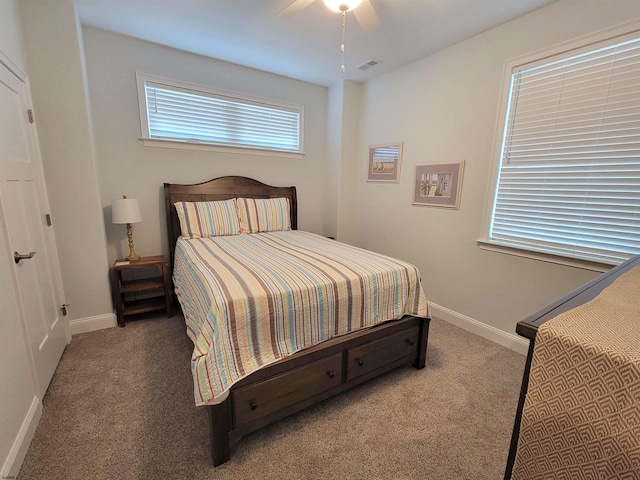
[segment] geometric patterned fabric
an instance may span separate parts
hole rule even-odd
[[[540,326],[536,336],[528,389],[523,410],[517,453],[511,480],[598,479],[640,479],[640,267],[636,267],[620,277],[591,301],[561,314]]]

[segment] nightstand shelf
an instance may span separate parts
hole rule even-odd
[[[150,257],[142,257],[138,260],[128,262],[122,259],[117,260],[112,268],[112,276],[114,305],[117,315],[119,326],[125,327],[125,317],[142,313],[161,310],[165,310],[168,317],[172,316],[172,308],[167,265],[164,256],[152,256]],[[145,273],[155,271],[151,277],[136,279],[137,270],[145,269]]]
[[[127,293],[147,291],[157,289],[164,289],[164,280],[161,276],[156,278],[148,279],[134,280],[122,282],[121,287],[121,293]]]

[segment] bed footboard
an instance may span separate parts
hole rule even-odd
[[[242,437],[267,425],[331,397],[400,366],[411,364],[418,370],[425,367],[430,318],[407,316],[400,320],[386,323],[375,328],[353,333],[305,350],[256,372],[234,385],[227,399],[220,404],[207,406],[210,424],[212,465],[217,466],[229,460],[231,450]]]

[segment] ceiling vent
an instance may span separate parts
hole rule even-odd
[[[378,60],[371,60],[369,61],[364,63],[358,66],[357,68],[361,70],[366,70],[382,62]]]

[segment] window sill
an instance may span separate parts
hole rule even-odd
[[[566,257],[527,250],[514,247],[510,247],[500,244],[493,243],[486,240],[475,240],[480,249],[493,252],[511,255],[536,260],[598,272],[605,272],[612,268],[614,265]]]
[[[211,144],[174,140],[163,140],[147,138],[140,138],[144,146],[179,149],[206,151],[212,151],[224,153],[229,153],[246,155],[263,156],[283,158],[290,158],[299,159],[304,158],[305,153],[301,153],[255,148],[251,148],[224,146]]]

